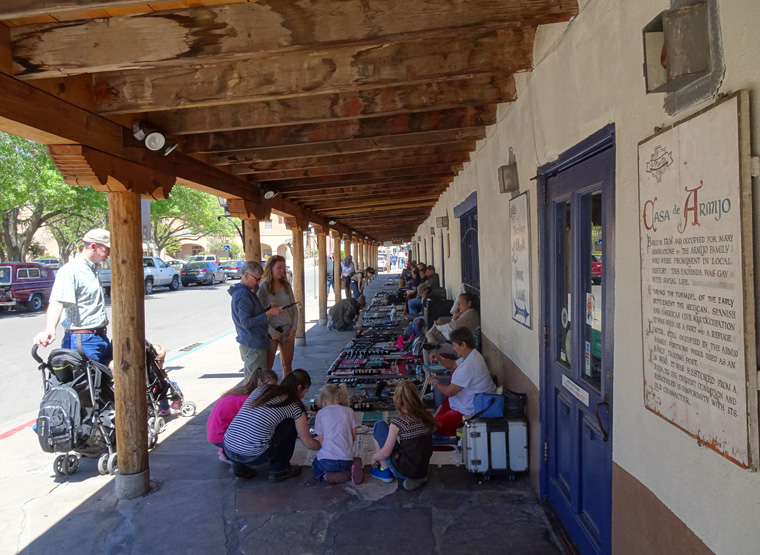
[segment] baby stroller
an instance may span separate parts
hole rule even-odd
[[[162,402],[171,402],[173,406],[178,406],[182,416],[189,417],[194,415],[196,411],[195,403],[184,400],[184,396],[176,383],[168,379],[167,373],[158,362],[158,355],[152,344],[146,340],[146,372],[148,415],[149,447],[155,446],[158,434],[164,431],[166,426],[166,419],[160,415],[160,406]]]
[[[60,453],[53,464],[56,475],[67,475],[75,473],[78,469],[80,456],[98,457],[98,469],[101,474],[114,474],[117,468],[115,437],[115,419],[113,377],[108,367],[90,359],[82,352],[70,349],[53,349],[46,362],[39,356],[36,344],[32,349],[32,356],[39,364],[43,380],[44,393],[37,418],[36,429],[42,450],[51,453]]]

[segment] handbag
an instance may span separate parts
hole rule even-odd
[[[477,418],[504,418],[505,400],[504,396],[497,393],[478,393],[474,399],[474,407],[475,413],[467,419],[470,420]]]
[[[527,401],[527,395],[524,393],[519,393],[504,389],[503,396],[505,400],[504,417],[510,420],[521,420],[525,418],[525,409]]]

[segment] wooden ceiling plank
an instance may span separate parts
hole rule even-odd
[[[300,125],[280,126],[270,128],[241,130],[222,133],[207,133],[185,136],[182,142],[182,152],[187,153],[204,153],[224,151],[231,152],[250,149],[371,138],[448,129],[458,129],[491,125],[496,122],[496,104],[486,106],[472,106],[435,111],[403,114],[394,116],[382,116],[363,119]]]
[[[6,20],[11,19],[15,21],[24,18],[28,18],[45,15],[58,15],[94,9],[106,9],[133,6],[146,6],[149,2],[145,0],[3,0],[0,9],[0,20]],[[156,7],[169,6],[178,7],[176,0],[156,0],[149,3]]]
[[[328,121],[337,121],[384,115],[388,116],[416,112],[509,102],[516,99],[516,90],[513,75],[485,75],[448,81],[390,87],[254,102],[200,107],[193,109],[175,110],[150,113],[146,120],[169,135],[181,135],[296,124],[307,124]]]
[[[333,188],[326,190],[322,190],[306,191],[294,194],[289,193],[284,194],[286,198],[294,202],[306,203],[311,201],[325,199],[338,199],[360,195],[390,195],[402,193],[409,193],[422,191],[429,192],[443,192],[449,185],[445,183],[434,183],[426,185],[420,185],[418,182],[413,184],[398,184],[364,185]]]
[[[293,194],[301,192],[320,190],[326,190],[338,187],[369,185],[386,185],[395,184],[402,185],[407,184],[411,185],[416,183],[421,184],[437,184],[448,183],[453,180],[453,173],[447,174],[433,174],[426,176],[412,178],[408,177],[400,177],[380,178],[329,183],[312,184],[296,185],[285,188],[279,188],[280,192]]]
[[[325,50],[340,44],[352,43],[365,46],[376,46],[409,39],[452,38],[472,30],[482,31],[565,21],[577,12],[576,0],[517,0],[497,2],[490,0],[460,0],[443,4],[438,0],[384,0],[382,9],[372,9],[363,2],[340,2],[322,0],[309,2],[273,2],[230,4],[149,13],[138,17],[119,16],[104,20],[83,20],[73,25],[52,25],[20,31],[15,42],[15,55],[25,76],[44,75],[62,66],[72,73],[93,73],[186,64],[189,58],[200,64],[216,63],[221,60],[247,59],[256,56]],[[79,5],[91,9],[108,7],[97,2]],[[94,43],[109,55],[105,56],[88,47]],[[161,41],[149,40],[135,41],[135,37],[161,37]]]
[[[347,202],[336,203],[332,206],[328,208],[331,210],[339,210],[343,208],[362,208],[394,205],[401,203],[415,204],[419,202],[436,201],[440,196],[428,194],[426,195],[420,195],[403,198],[374,199],[359,201],[360,200],[355,200]],[[322,207],[315,208],[319,211]]]
[[[274,161],[231,163],[233,159],[237,159],[240,153],[236,153],[229,158],[225,156],[212,155],[208,158],[210,163],[218,166],[232,163],[232,173],[239,174],[244,168],[256,172],[299,170],[342,164],[350,164],[363,162],[384,161],[391,161],[420,156],[439,155],[451,153],[468,154],[475,150],[476,144],[474,140],[426,146],[420,146],[390,150],[380,150],[369,152],[351,153]]]
[[[233,153],[224,152],[210,158],[211,163],[215,166],[217,161],[226,159],[230,163],[245,161],[249,163],[333,155],[351,153],[363,153],[381,150],[404,149],[415,147],[479,140],[485,137],[485,129],[481,127],[473,127],[461,129],[425,132],[367,139],[359,139],[321,143],[256,149],[240,151]]]
[[[505,74],[531,69],[534,28],[516,28],[502,31],[463,35],[450,39],[415,40],[372,47],[341,46],[322,52],[288,54],[267,59],[252,59],[200,66],[186,63],[180,67],[161,68],[96,74],[94,88],[98,113],[145,112],[230,103],[248,102],[309,95],[335,93],[369,88],[449,80],[478,75]],[[24,62],[16,55],[14,46],[14,60]]]
[[[344,208],[333,210],[318,211],[319,214],[326,218],[333,217],[340,217],[344,215],[354,214],[375,213],[387,213],[396,210],[404,210],[409,204],[402,200],[397,203],[391,203],[381,206],[362,207],[352,208]],[[437,197],[434,199],[417,201],[415,204],[418,206],[424,206],[431,207],[435,205],[437,201]],[[389,227],[392,227],[392,222]]]
[[[457,173],[450,165],[439,165],[416,168],[402,168],[395,170],[377,170],[340,175],[333,175],[285,180],[277,182],[266,182],[276,190],[282,192],[287,192],[307,186],[317,186],[321,185],[340,186],[358,182],[362,183],[374,180],[389,180],[394,179],[400,181],[404,179],[417,179],[429,177],[451,176]]]

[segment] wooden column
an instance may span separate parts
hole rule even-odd
[[[357,271],[363,271],[366,267],[366,266],[363,254],[363,239],[357,239],[356,242],[356,247],[355,247],[357,255],[356,257],[358,261],[357,267]]]
[[[336,303],[341,300],[341,256],[341,233],[334,231],[330,231],[333,239],[334,269],[334,289],[335,301]]]
[[[112,326],[113,332],[116,443],[118,447],[116,485],[117,496],[131,498],[147,494],[150,488],[149,477],[146,388],[145,324],[144,309],[144,284],[142,262],[141,197],[135,193],[127,191],[109,193],[109,216],[111,227]]]
[[[296,346],[302,346],[306,345],[305,327],[305,313],[306,309],[305,296],[304,270],[305,266],[304,257],[304,244],[303,233],[308,227],[308,222],[289,218],[287,220],[288,226],[292,230],[293,260],[293,288],[296,301],[299,303],[299,314],[295,342]]]
[[[262,258],[261,253],[260,230],[259,220],[254,218],[250,219],[242,219],[245,240],[244,247],[244,257],[246,261],[251,260],[261,263]]]
[[[323,229],[315,226],[315,230],[317,234],[318,262],[317,274],[318,292],[319,322],[320,325],[327,325],[327,289],[325,277],[327,269],[327,246],[326,235]]]
[[[350,253],[352,256],[352,261],[356,269],[356,258],[353,254],[351,248],[352,250],[352,243],[350,235],[345,235],[344,238],[345,252],[347,257]],[[352,298],[353,295],[350,286],[345,286],[344,289],[347,298]]]
[[[262,258],[261,253],[260,228],[260,222],[269,218],[271,210],[261,205],[241,199],[229,199],[227,202],[227,209],[231,216],[239,218],[242,220],[245,239],[244,247],[245,259],[255,261],[261,263]]]

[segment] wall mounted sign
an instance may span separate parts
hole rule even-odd
[[[531,329],[531,292],[530,269],[530,234],[528,204],[528,194],[526,192],[510,200],[509,205],[511,268],[512,315],[513,319]]]
[[[749,165],[749,107],[747,91],[742,91],[639,144],[639,207],[644,363],[644,394],[646,408],[669,421],[743,468],[756,468],[758,458],[757,391],[752,240],[752,204]]]

